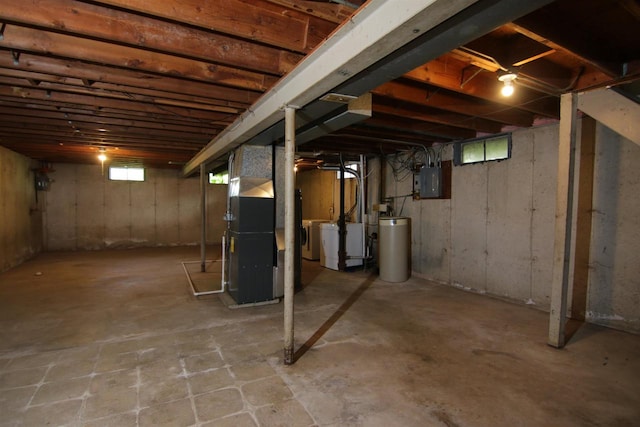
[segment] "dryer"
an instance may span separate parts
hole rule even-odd
[[[310,219],[302,220],[302,226],[306,235],[306,241],[302,247],[302,257],[308,260],[319,260],[321,255],[321,245],[320,224],[329,222],[328,220]]]

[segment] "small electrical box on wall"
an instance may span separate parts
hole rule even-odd
[[[35,184],[36,190],[41,191],[48,191],[49,189],[51,180],[49,178],[45,173],[37,172],[35,175]]]

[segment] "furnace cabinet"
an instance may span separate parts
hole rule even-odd
[[[238,305],[266,301],[273,299],[273,274],[275,242],[274,237],[274,196],[272,180],[249,177],[239,177],[230,181],[230,209],[232,216],[229,232],[229,292]]]

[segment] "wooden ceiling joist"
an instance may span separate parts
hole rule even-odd
[[[124,100],[149,104],[166,106],[179,107],[229,114],[237,114],[245,109],[217,105],[215,101],[204,98],[189,96],[172,95],[162,92],[142,90],[131,92],[113,89],[109,90],[99,87],[91,88],[87,88],[81,85],[61,84],[45,82],[41,82],[36,87],[47,92],[51,99],[53,93],[62,93],[70,95],[83,95],[99,97],[105,99]],[[30,79],[20,79],[0,76],[0,85],[6,85],[11,87],[15,92],[19,92],[19,88],[30,89],[35,86],[31,83]],[[141,91],[146,93],[138,93]]]
[[[204,2],[200,0],[169,0],[154,2],[143,0],[102,0],[98,3],[136,12],[213,31],[300,53],[307,53],[323,39],[311,33],[309,28],[320,28],[325,37],[336,25],[305,13],[299,13],[294,9],[290,8],[274,10],[268,1],[255,0],[250,3],[238,0],[228,0],[223,2],[212,0]]]
[[[458,127],[485,133],[497,133],[501,131],[502,125],[497,122],[480,118],[476,118],[461,114],[453,113],[426,107],[421,107],[415,104],[400,102],[375,95],[373,104],[374,115],[379,113],[402,118],[407,118],[421,122],[428,122]]]
[[[328,37],[359,21],[354,11],[365,16],[386,2],[375,0],[351,0],[347,3],[305,0],[90,0],[4,0],[0,9],[0,115],[0,144],[30,157],[58,161],[95,161],[97,142],[120,148],[118,156],[124,161],[127,152],[138,162],[165,167],[189,160],[184,155],[208,146],[209,142],[237,128],[228,127],[241,116],[250,121],[258,114],[265,92],[297,73],[287,74],[312,51],[322,52],[336,40],[319,47]],[[640,19],[640,7],[632,0],[569,0],[518,2],[480,0],[457,17],[483,9],[470,28],[504,12],[493,8],[537,10],[507,24],[483,27],[487,33],[463,42],[461,46],[423,64],[408,58],[415,70],[373,89],[372,117],[366,121],[304,145],[322,151],[323,144],[350,153],[384,153],[406,148],[402,143],[428,144],[499,132],[559,117],[559,94],[640,80],[640,34],[636,29]],[[518,72],[513,97],[502,98],[498,74],[507,70]],[[337,76],[349,75],[361,58],[346,58],[333,72]],[[355,45],[351,37],[323,66],[330,67]],[[384,21],[401,15],[396,6],[382,17],[370,38],[377,38]],[[442,8],[467,8],[473,0],[433,2]],[[413,23],[417,32],[436,15],[431,14]],[[315,83],[299,97],[321,96]],[[385,46],[377,42],[365,56],[372,57]],[[361,72],[363,85],[375,71],[369,68]],[[318,75],[322,67],[311,66]],[[349,5],[362,6],[359,12]]]
[[[150,148],[157,147],[160,142],[170,144],[175,148],[184,147],[195,149],[202,143],[200,139],[186,138],[175,138],[165,134],[155,139],[151,136],[138,134],[124,133],[113,135],[92,131],[59,127],[54,127],[32,126],[26,129],[23,124],[17,125],[8,124],[3,126],[3,131],[0,135],[9,138],[18,136],[26,140],[34,141],[41,140],[58,140],[70,142],[72,141],[78,144],[95,145],[110,145],[127,146],[136,145],[145,146]]]
[[[393,132],[402,131],[416,133],[416,134],[446,140],[452,140],[473,138],[477,133],[472,130],[436,123],[432,123],[425,121],[417,121],[407,118],[403,118],[393,115],[388,115],[380,113],[369,119],[364,122],[363,126],[380,129],[383,128]]]
[[[226,126],[225,122],[216,125],[210,124],[205,126],[189,125],[190,126],[172,123],[161,123],[157,121],[130,119],[124,119],[100,117],[96,117],[93,115],[70,113],[63,113],[59,111],[52,111],[28,109],[4,108],[0,102],[0,118],[8,118],[14,122],[37,123],[39,119],[48,120],[56,120],[64,122],[72,121],[72,122],[93,124],[100,127],[109,126],[110,130],[129,129],[136,129],[191,133],[203,135],[211,135],[213,130],[220,130]]]
[[[408,84],[404,82],[394,81],[380,86],[371,92],[375,94],[402,101],[409,102],[446,111],[487,119],[509,125],[527,127],[533,123],[534,115],[530,113],[487,103],[481,103],[470,97],[465,97],[461,95],[455,96],[442,88],[426,86],[422,87]]]
[[[92,81],[91,85],[86,84],[84,79],[77,79],[69,77],[63,77],[12,69],[0,68],[0,79],[3,84],[14,86],[24,86],[25,82],[33,87],[64,92],[86,94],[117,98],[132,99],[137,96],[153,99],[159,98],[197,104],[207,104],[215,106],[233,108],[243,111],[247,108],[248,104],[221,100],[208,97],[206,92],[203,96],[127,86],[109,83]]]
[[[206,62],[191,60],[162,53],[153,52],[125,46],[117,46],[105,42],[86,39],[50,32],[46,32],[14,25],[10,25],[5,28],[4,37],[0,42],[0,46],[16,51],[27,52],[79,60],[159,74],[165,74],[183,77],[188,75],[191,79],[244,89],[259,91],[265,91],[274,84],[277,78],[254,72]]]
[[[505,97],[500,94],[500,90],[503,85],[498,79],[497,73],[480,73],[465,82],[463,78],[466,64],[454,58],[445,56],[437,59],[406,74],[405,77],[417,82],[429,84],[455,92],[480,98],[505,107],[517,107],[521,109],[541,116],[559,118],[558,100],[545,94],[531,90],[525,87],[519,87],[516,96]]]
[[[208,120],[179,116],[170,112],[158,113],[152,113],[141,111],[123,110],[108,108],[101,108],[97,110],[92,106],[85,106],[74,104],[68,104],[27,99],[0,96],[0,107],[16,109],[22,111],[21,115],[25,116],[34,115],[39,116],[44,112],[52,112],[66,116],[76,114],[86,117],[99,123],[105,120],[123,120],[128,121],[135,120],[144,123],[150,123],[150,126],[161,128],[165,125],[174,125],[209,130],[228,125],[230,119],[226,115],[219,120]]]
[[[14,64],[10,52],[1,48],[2,44],[0,42],[0,68],[4,74],[20,70],[31,73],[34,77],[41,80],[62,81],[69,79],[85,80],[94,82],[93,86],[97,83],[102,83],[138,88],[163,91],[187,95],[203,95],[220,101],[221,105],[233,105],[233,103],[249,107],[259,96],[259,92],[227,87],[214,84],[199,82],[174,76],[153,74],[137,71],[86,63],[79,60],[67,60],[22,53],[18,65]]]
[[[11,115],[3,115],[0,119],[0,123],[5,129],[12,128],[21,127],[29,131],[39,129],[50,129],[52,133],[61,130],[69,132],[72,130],[78,130],[85,134],[91,134],[103,137],[111,137],[111,135],[127,135],[127,137],[136,137],[140,138],[149,137],[156,139],[174,139],[180,141],[200,143],[207,136],[201,133],[186,131],[163,129],[140,128],[127,126],[113,126],[106,130],[103,124],[79,121],[70,119],[33,118],[25,119],[19,116]]]
[[[90,106],[97,111],[103,108],[116,108],[121,110],[142,111],[153,113],[166,113],[173,114],[184,117],[199,118],[206,120],[214,120],[223,118],[227,114],[236,114],[237,110],[219,106],[217,111],[207,111],[200,109],[186,108],[160,104],[153,102],[139,102],[127,100],[115,99],[109,99],[92,95],[88,95],[70,94],[40,89],[9,86],[0,86],[0,96],[14,97],[19,98],[26,98],[43,101],[50,101],[62,104],[66,104],[78,106]]]
[[[279,49],[267,46],[261,46],[239,39],[198,29],[104,7],[70,0],[41,0],[30,2],[19,0],[3,0],[2,18],[4,22],[42,29],[74,36],[106,41],[136,48],[174,55],[252,71],[280,76],[292,69],[303,56],[292,52],[284,53]]]

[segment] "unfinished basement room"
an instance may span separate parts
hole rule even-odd
[[[78,426],[493,427],[640,427],[640,7],[636,0],[1,0],[0,5],[0,427]]]

